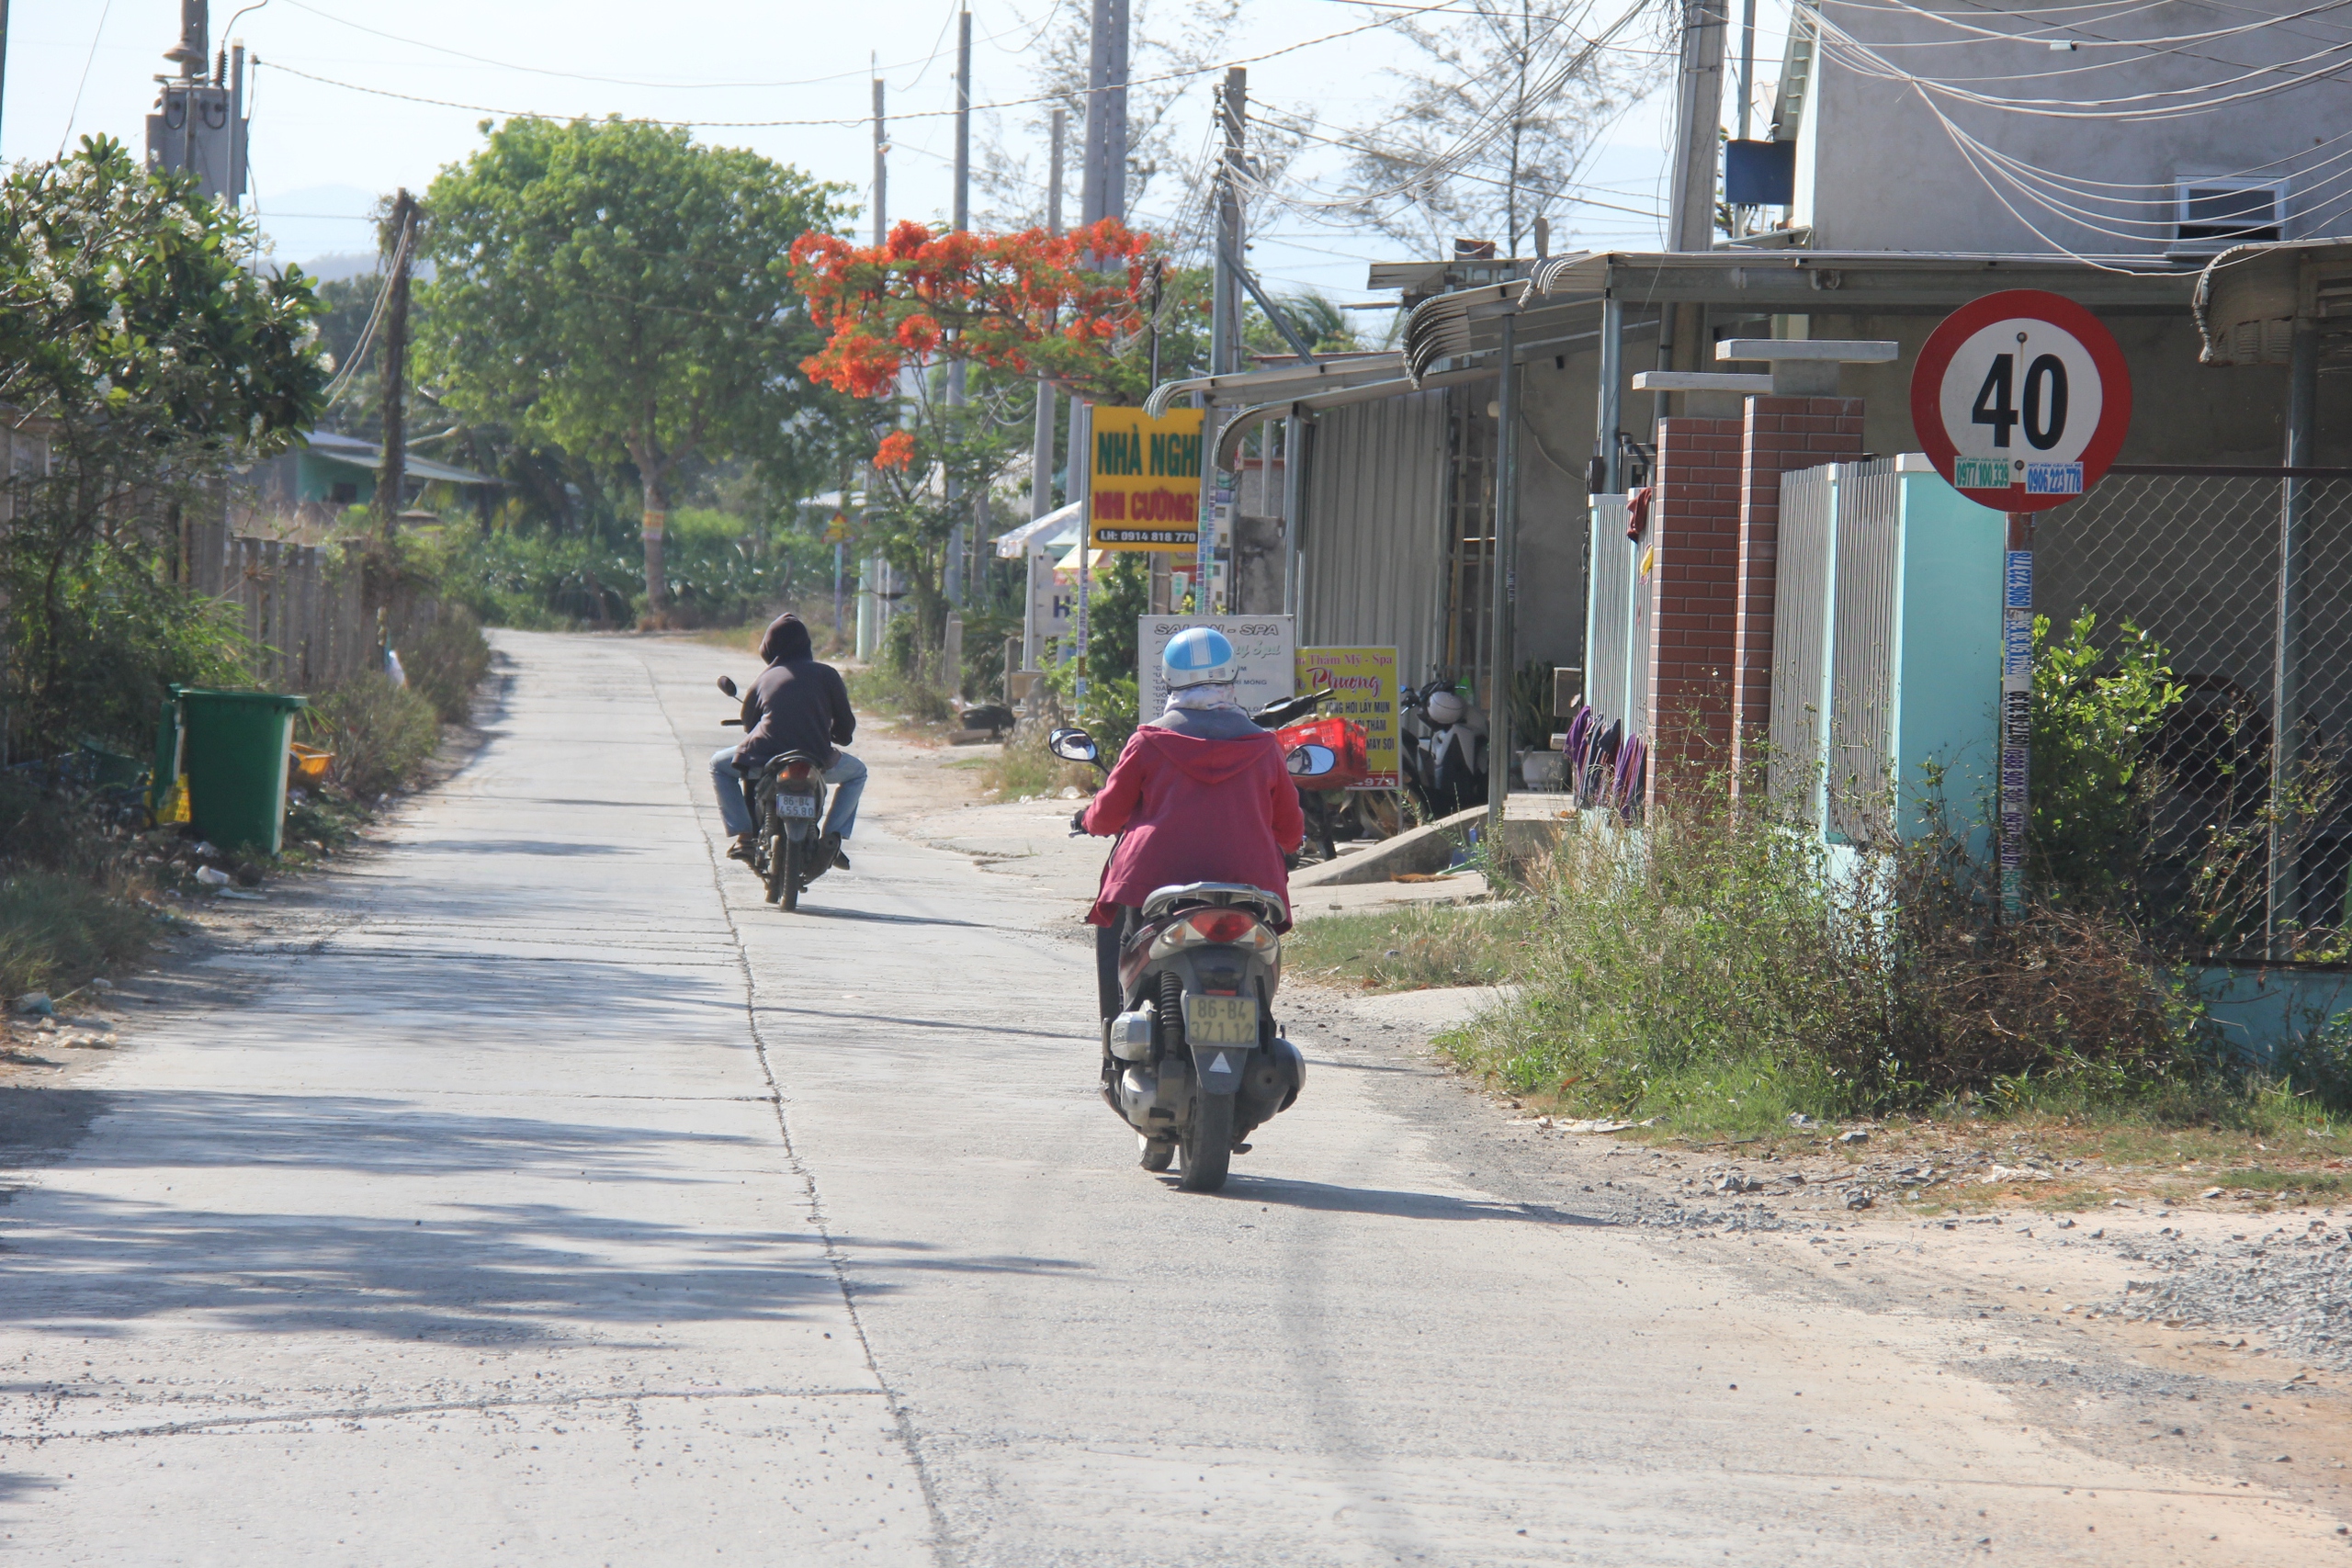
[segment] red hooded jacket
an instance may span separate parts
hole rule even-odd
[[[1279,742],[1271,732],[1257,731],[1231,739],[1209,739],[1148,725],[1134,732],[1102,787],[1084,814],[1086,829],[1095,835],[1125,834],[1111,859],[1088,921],[1100,927],[1115,923],[1118,905],[1139,906],[1159,887],[1203,880],[1248,884],[1289,897],[1283,855],[1299,848],[1304,819]]]

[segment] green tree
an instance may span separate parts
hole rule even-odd
[[[516,118],[488,133],[486,147],[438,176],[427,194],[425,253],[437,271],[421,294],[420,370],[459,417],[547,441],[595,462],[632,464],[643,498],[642,535],[649,610],[658,617],[669,605],[662,539],[673,475],[690,457],[731,457],[820,477],[834,449],[839,402],[797,367],[822,341],[809,324],[787,260],[796,239],[842,220],[842,190],[746,151],[696,144],[685,130],[636,122]]]
[[[11,439],[46,443],[46,464],[13,460],[4,480],[9,521],[0,539],[0,700],[19,747],[51,751],[87,733],[128,742],[151,720],[164,680],[233,677],[229,635],[175,581],[182,511],[233,466],[279,450],[316,419],[327,373],[315,342],[311,286],[297,270],[277,278],[245,269],[251,230],[181,175],[144,172],[120,143],[99,136],[57,164],[20,165],[0,186],[0,402],[12,406]]]

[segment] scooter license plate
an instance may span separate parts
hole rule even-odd
[[[1187,1039],[1193,1044],[1254,1047],[1259,1042],[1258,1007],[1254,998],[1190,995],[1183,998],[1182,1008]]]
[[[814,796],[808,795],[778,794],[775,798],[775,807],[779,817],[807,819],[813,819],[817,814],[817,803]]]

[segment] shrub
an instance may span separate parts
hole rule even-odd
[[[2035,617],[2032,709],[2031,843],[2035,873],[2051,897],[2070,903],[2124,908],[2136,905],[2154,819],[2158,779],[2149,755],[2168,712],[2182,702],[2187,689],[2173,682],[2165,649],[2127,620],[2110,650],[2095,644],[2096,617],[2086,612],[2073,623],[2064,641],[2052,641],[2049,618]]]
[[[2016,927],[1995,927],[1982,876],[1955,837],[1850,849],[1826,846],[1804,824],[1781,821],[1748,797],[1735,815],[1719,781],[1701,790],[1662,790],[1641,832],[1590,826],[1570,833],[1531,882],[1532,939],[1518,1001],[1453,1037],[1457,1057],[1523,1091],[1555,1091],[1595,1109],[1761,1131],[1797,1112],[1826,1118],[1933,1104],[1954,1096],[2059,1083],[2109,1100],[2206,1075],[2199,1013],[2126,922],[2092,909],[2041,908]]]
[[[413,688],[399,686],[381,674],[368,671],[317,695],[300,716],[306,740],[334,752],[330,781],[356,796],[371,796],[408,785],[420,774],[440,739],[440,721],[433,704]]]
[[[489,672],[492,653],[476,619],[463,605],[445,605],[439,618],[399,649],[403,671],[412,688],[429,702],[443,723],[462,725],[469,721],[473,693]]]

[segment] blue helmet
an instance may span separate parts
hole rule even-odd
[[[1235,650],[1227,637],[1211,626],[1193,626],[1179,632],[1167,642],[1161,658],[1167,685],[1172,691],[1205,684],[1234,682],[1238,674]]]

